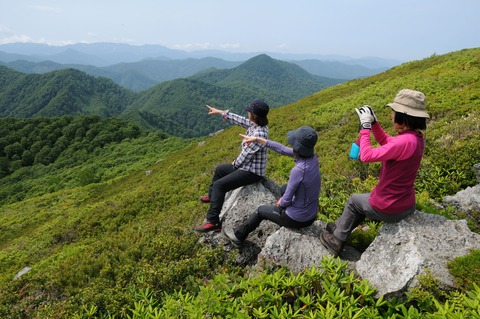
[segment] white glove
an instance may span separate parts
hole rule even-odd
[[[371,127],[372,123],[375,119],[371,112],[370,113],[370,108],[367,106],[363,106],[365,107],[359,108],[361,109],[355,108],[355,110],[359,118],[360,124],[360,129],[367,129],[371,130]]]
[[[368,108],[369,111],[372,116],[373,116],[374,120],[372,121],[372,125],[376,124],[378,121],[378,120],[375,114],[374,113],[373,109],[368,105],[364,105],[363,108]]]

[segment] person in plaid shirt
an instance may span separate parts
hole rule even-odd
[[[257,182],[263,179],[266,171],[267,155],[267,149],[265,145],[260,143],[248,143],[242,140],[242,151],[234,161],[230,164],[221,164],[217,166],[207,195],[199,197],[201,202],[210,204],[204,223],[194,229],[199,232],[218,231],[222,230],[219,216],[221,212],[225,197],[227,192],[240,187]],[[263,101],[259,100],[255,100],[244,107],[248,114],[248,118],[232,113],[227,110],[220,110],[207,105],[210,115],[216,114],[221,115],[226,122],[241,126],[247,129],[245,135],[264,139],[268,139],[268,122],[267,115],[270,107]]]

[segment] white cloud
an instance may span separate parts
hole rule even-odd
[[[189,51],[198,50],[219,49],[227,50],[230,49],[240,49],[241,47],[240,43],[222,43],[216,46],[211,44],[210,42],[206,42],[202,43],[198,43],[178,44],[172,45],[171,47],[176,49]],[[169,46],[169,45],[165,43],[161,45]]]
[[[206,43],[197,43],[181,44],[177,44],[173,45],[173,49],[174,48],[182,50],[196,50],[200,49],[202,50],[209,49],[211,48],[211,44],[208,42],[204,42]]]
[[[24,35],[16,35],[13,30],[5,26],[1,25],[0,26],[0,44],[14,43],[17,42],[31,42],[32,39],[28,36]]]
[[[129,38],[121,38],[120,41],[122,43],[130,44],[134,44],[136,43],[135,39]]]
[[[222,43],[224,44],[220,44],[220,48],[223,49],[239,49],[241,47],[240,43]]]
[[[0,44],[4,44],[22,42],[20,43],[32,42],[32,40],[30,37],[23,35],[11,35],[13,36],[5,37],[0,37]]]

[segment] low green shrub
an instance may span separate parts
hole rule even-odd
[[[434,278],[427,273],[420,278],[421,286],[408,294],[411,298],[404,302],[393,299],[375,298],[375,289],[370,286],[367,281],[359,279],[348,267],[347,263],[337,258],[325,257],[318,266],[309,268],[298,274],[282,268],[270,271],[258,272],[254,274],[231,272],[220,273],[210,280],[203,280],[194,290],[180,289],[158,296],[149,287],[137,290],[132,306],[125,314],[121,314],[119,318],[139,319],[172,318],[309,318],[378,318],[409,318],[477,318],[480,313],[480,288],[475,284],[473,290],[465,293],[454,292],[449,295],[439,290]],[[82,313],[77,315],[75,319],[94,318],[118,318],[111,315],[100,314],[94,306],[84,306]]]
[[[472,250],[469,255],[459,257],[451,261],[447,265],[447,267],[455,279],[455,283],[457,284],[458,288],[464,291],[473,290],[475,283],[480,285],[480,250]]]

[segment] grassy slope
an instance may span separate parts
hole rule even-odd
[[[207,209],[195,200],[207,189],[214,167],[220,162],[229,162],[238,152],[240,128],[231,128],[218,136],[207,139],[204,145],[194,145],[178,152],[151,167],[153,174],[147,177],[143,171],[124,178],[98,185],[64,191],[0,208],[0,262],[2,269],[0,276],[0,314],[26,312],[38,307],[45,312],[51,311],[59,316],[78,309],[79,305],[93,303],[103,310],[119,313],[129,305],[136,287],[150,287],[157,291],[170,291],[183,285],[191,278],[209,277],[222,263],[222,253],[196,244],[198,236],[190,229],[201,221]],[[402,87],[423,91],[427,97],[428,109],[432,117],[427,132],[427,152],[422,169],[422,183],[433,182],[438,186],[431,190],[424,186],[419,200],[429,200],[429,194],[441,194],[441,190],[451,193],[476,182],[470,165],[479,161],[480,48],[408,63],[381,74],[366,79],[353,81],[327,89],[297,102],[272,111],[269,124],[272,139],[283,142],[287,131],[303,125],[313,126],[319,133],[319,142],[316,148],[322,163],[323,185],[321,199],[323,219],[334,219],[350,193],[356,191],[368,191],[375,182],[378,166],[361,164],[347,159],[347,152],[356,135],[358,123],[353,108],[369,103],[376,110],[380,121],[390,128],[389,110],[383,107]],[[285,182],[292,162],[271,153],[267,175],[279,183]],[[12,281],[13,276],[26,265],[34,268],[19,280]]]

